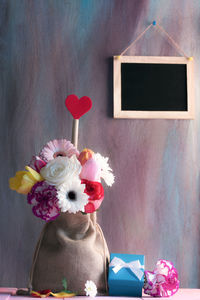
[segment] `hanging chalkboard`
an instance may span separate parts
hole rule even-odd
[[[121,56],[120,58],[114,57],[114,118],[153,118],[188,119],[194,118],[193,81],[193,61],[183,57],[143,57]]]

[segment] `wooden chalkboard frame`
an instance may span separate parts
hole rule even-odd
[[[193,60],[185,57],[171,57],[165,56],[167,57],[145,56],[113,56],[113,65],[114,71],[113,69],[114,77],[113,75],[114,98],[114,118],[121,118],[150,119],[194,119],[194,86],[193,71],[194,65]],[[121,110],[121,63],[143,63],[147,64],[151,63],[156,64],[186,64],[187,84],[187,111],[157,111]]]

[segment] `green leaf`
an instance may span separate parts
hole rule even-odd
[[[67,282],[66,278],[63,278],[62,283],[64,290],[65,291],[67,291]]]

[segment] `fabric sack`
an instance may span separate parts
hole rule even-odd
[[[109,259],[109,251],[102,231],[99,225],[96,221],[96,213],[90,214],[83,214],[79,212],[75,214],[66,212],[61,214],[57,219],[51,222],[47,223],[44,227],[36,247],[31,270],[29,286],[33,291],[38,291],[50,289],[54,292],[58,292],[63,290],[62,281],[65,277],[67,281],[67,289],[79,295],[85,295],[85,284],[87,280],[91,280],[96,284],[98,293],[100,295],[106,295],[108,292],[107,281],[107,271]]]

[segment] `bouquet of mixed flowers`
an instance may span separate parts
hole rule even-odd
[[[31,205],[34,215],[48,222],[55,219],[63,212],[76,213],[80,211],[84,213],[93,213],[99,208],[104,198],[104,190],[101,181],[102,178],[109,187],[114,183],[114,176],[108,163],[108,159],[89,149],[84,149],[80,154],[71,142],[64,139],[50,141],[46,144],[38,155],[33,157],[29,165],[25,167],[26,171],[20,171],[16,173],[15,177],[9,179],[9,184],[11,189],[23,194],[27,194],[27,202]]]

